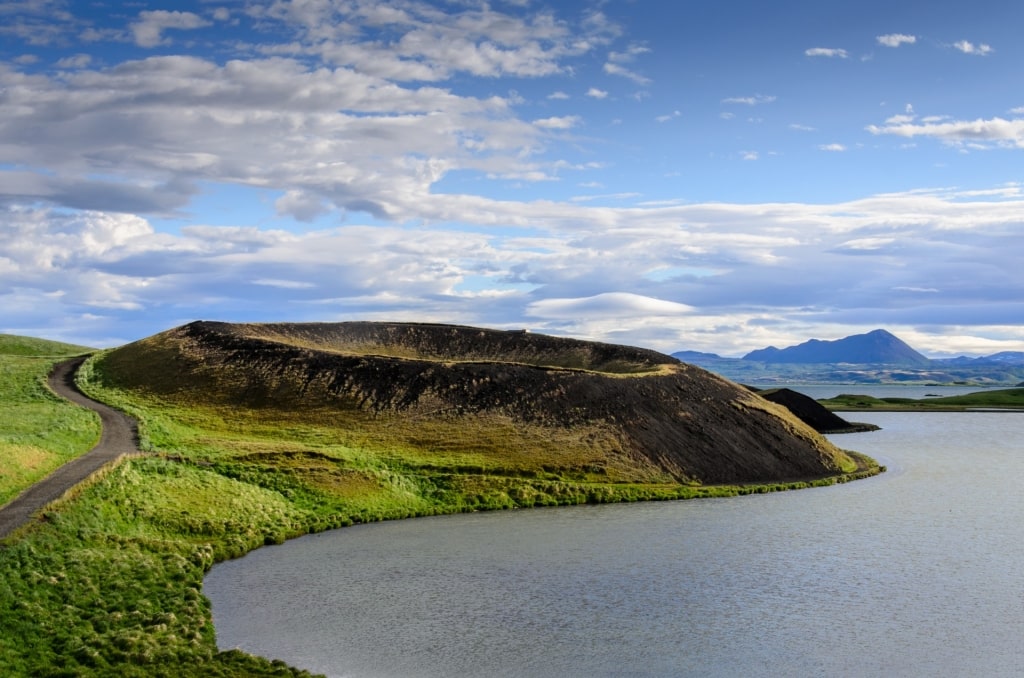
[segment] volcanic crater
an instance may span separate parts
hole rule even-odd
[[[105,378],[122,388],[167,401],[296,417],[318,417],[368,445],[384,440],[418,448],[428,466],[431,455],[504,455],[509,473],[529,473],[533,467],[568,469],[574,466],[622,482],[666,481],[693,484],[773,483],[836,477],[867,471],[871,460],[842,451],[782,407],[709,372],[652,350],[530,333],[442,324],[377,322],[237,324],[200,320],[115,349],[99,363]]]

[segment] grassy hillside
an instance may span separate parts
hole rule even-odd
[[[209,444],[189,441],[176,429],[183,421],[207,431],[206,440],[261,431],[268,440],[315,430],[318,444],[367,451],[403,468],[430,474],[467,468],[504,477],[545,475],[591,482],[617,482],[707,484],[809,480],[854,471],[857,463],[782,408],[722,379],[653,351],[551,337],[450,326],[386,323],[244,325],[193,323],[115,350],[96,364],[101,384],[155,411],[172,433],[152,442],[159,447],[173,445],[184,453],[216,459]]]
[[[99,419],[92,413],[55,396],[46,386],[46,377],[54,363],[66,357],[88,353],[92,349],[44,340],[0,334],[0,412],[4,413],[0,426],[0,505],[7,503],[31,484],[42,478],[67,461],[88,451],[99,438]]]
[[[89,359],[79,376],[86,391],[137,415],[147,456],[125,459],[44,513],[44,517],[0,548],[0,666],[12,676],[305,676],[283,664],[216,649],[208,602],[201,594],[202,577],[213,563],[289,537],[362,522],[464,511],[592,502],[725,496],[827,484],[879,470],[866,458],[851,476],[838,471],[815,478],[748,484],[703,484],[677,477],[675,467],[626,450],[609,425],[580,419],[572,397],[557,417],[577,424],[560,428],[543,421],[525,424],[497,406],[484,408],[472,417],[436,416],[422,403],[445,404],[430,380],[429,399],[403,409],[393,390],[365,391],[362,403],[344,390],[348,410],[329,397],[330,372],[311,368],[326,388],[317,395],[311,381],[292,379],[283,364],[269,359],[281,346],[308,352],[309,348],[277,341],[273,351],[227,355],[161,336]],[[599,356],[606,348],[580,347],[573,368],[529,366],[522,354],[523,369],[572,377],[600,372],[600,383],[665,378],[658,363],[647,363],[637,355]],[[727,407],[759,417],[778,414],[757,398]],[[502,398],[509,392],[493,388],[494,372],[477,382],[483,396]],[[806,430],[787,420],[773,433],[784,437],[787,426]],[[38,363],[34,379],[41,380],[46,363]],[[384,366],[371,359],[366,370]]]

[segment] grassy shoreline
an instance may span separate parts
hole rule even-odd
[[[207,599],[202,594],[202,578],[213,564],[292,537],[358,523],[470,511],[591,503],[732,496],[835,484],[880,472],[867,458],[855,454],[862,468],[853,473],[824,479],[762,485],[699,486],[660,482],[611,482],[600,474],[572,477],[555,468],[504,468],[485,458],[471,464],[442,457],[425,464],[395,443],[394,449],[369,449],[356,440],[339,441],[334,427],[308,418],[261,418],[255,415],[225,421],[225,412],[201,407],[171,407],[105,386],[94,355],[79,372],[79,383],[90,396],[126,410],[139,420],[144,456],[120,460],[44,512],[41,520],[20,531],[0,549],[0,662],[8,675],[229,676],[306,676],[303,671],[236,651],[218,652]]]
[[[866,395],[850,394],[841,394],[833,398],[818,400],[822,405],[833,411],[883,411],[896,412],[919,411],[944,412],[989,411],[1019,412],[1024,411],[1024,388],[1010,388],[1008,389],[989,390],[953,396],[918,399],[891,397],[880,398]]]

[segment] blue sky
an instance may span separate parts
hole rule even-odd
[[[689,348],[727,355],[886,328],[929,356],[1024,351],[1024,47],[1019,39],[1024,4],[1016,2],[656,2],[645,0],[542,2],[295,0],[108,3],[14,0],[0,4],[0,331],[102,346],[122,344],[196,319],[251,321],[411,320],[522,329],[675,351]]]

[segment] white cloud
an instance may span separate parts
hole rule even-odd
[[[564,92],[560,91],[555,91],[546,98],[553,100],[567,100],[570,98],[568,94]]]
[[[582,119],[578,116],[573,115],[571,116],[560,116],[534,120],[532,124],[543,129],[558,129],[556,130],[570,129],[578,125]]]
[[[771,103],[777,100],[776,96],[757,94],[757,95],[745,97],[733,97],[722,99],[721,104],[739,104],[752,106]]]
[[[870,125],[866,129],[874,135],[888,134],[905,137],[925,136],[935,138],[947,143],[961,145],[969,143],[994,144],[1024,149],[1024,119],[1008,120],[998,118],[986,120],[938,122],[919,124],[902,121],[888,122],[882,126]]]
[[[588,53],[610,44],[619,32],[618,27],[601,15],[590,14],[575,27],[547,12],[536,12],[523,15],[504,13],[483,4],[446,12],[426,3],[406,3],[400,6],[367,1],[346,3],[317,2],[275,3],[247,6],[248,15],[259,21],[270,20],[283,22],[295,31],[299,39],[290,45],[272,45],[273,54],[315,55],[329,64],[352,68],[367,74],[396,81],[440,81],[459,71],[484,78],[508,75],[531,78],[567,72],[563,59]],[[356,40],[357,28],[362,26],[392,38],[379,40]]]
[[[844,59],[848,57],[848,53],[845,49],[837,48],[826,48],[819,47],[815,48],[810,48],[804,51],[806,56],[815,57],[841,58]]]
[[[789,124],[789,128],[796,131],[811,132],[816,131],[817,128],[810,126],[802,124],[796,123]]]
[[[281,197],[275,201],[275,209],[278,215],[289,215],[299,221],[308,222],[329,211],[329,207],[322,197],[300,190],[289,190]]]
[[[617,292],[609,292],[581,298],[552,298],[530,303],[524,312],[528,317],[557,319],[578,317],[587,318],[649,318],[653,316],[670,316],[691,313],[694,309],[687,305],[631,293]]]
[[[896,48],[904,44],[915,44],[917,40],[917,36],[897,33],[889,34],[877,36],[876,39],[879,44],[887,47]]]
[[[756,151],[742,151],[742,158],[747,161],[755,161],[759,159],[759,153]]]
[[[92,58],[89,54],[77,54],[76,55],[58,60],[56,66],[63,69],[78,69],[85,68],[90,65]]]
[[[961,40],[953,44],[954,48],[966,54],[982,56],[986,56],[994,51],[992,47],[983,43],[976,45],[969,41],[965,40]]]
[[[607,62],[603,68],[604,72],[608,74],[627,78],[638,84],[643,85],[650,84],[651,80],[628,69],[619,64],[612,62]]]
[[[597,99],[604,99],[608,97],[608,92],[594,87],[590,87],[586,93],[586,96]]]
[[[827,144],[819,145],[819,150],[830,152],[843,152],[847,150],[846,146],[842,144],[838,143],[831,143]]]
[[[884,249],[890,246],[896,242],[895,238],[889,237],[868,237],[849,240],[836,245],[836,250],[850,250],[871,251]]]
[[[546,170],[530,153],[539,142],[540,128],[515,118],[504,100],[464,98],[430,86],[410,89],[348,70],[311,70],[292,60],[282,58],[217,65],[196,57],[151,57],[102,71],[76,71],[58,78],[27,76],[0,69],[0,87],[5,87],[10,112],[0,132],[6,162],[27,167],[46,165],[47,173],[6,172],[0,194],[33,196],[81,208],[112,209],[119,199],[122,208],[143,213],[181,208],[195,191],[191,180],[218,181],[301,192],[310,206],[319,199],[340,209],[400,217],[446,172],[459,167],[502,176],[543,174]],[[112,162],[120,175],[110,180],[91,179],[87,175],[109,177]],[[160,183],[166,187],[161,193],[151,190]],[[302,214],[288,207],[283,213]]]
[[[678,110],[676,110],[669,114],[662,115],[655,117],[656,121],[660,123],[664,123],[676,118],[681,117],[682,113]]]
[[[191,12],[184,11],[148,10],[139,13],[139,19],[130,26],[136,46],[150,48],[167,43],[168,39],[162,36],[167,29],[190,30],[210,26],[210,22]]]
[[[898,114],[890,117],[886,119],[886,125],[900,125],[912,122],[917,118],[913,115]]]
[[[609,53],[608,60],[603,67],[604,72],[609,74],[627,78],[640,85],[645,85],[650,84],[651,80],[647,77],[643,76],[624,66],[624,64],[633,62],[637,56],[648,53],[650,50],[645,46],[635,45],[623,52],[614,52]]]

